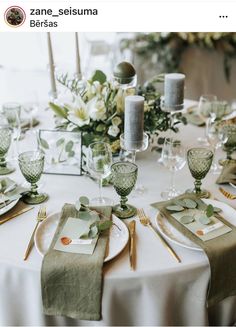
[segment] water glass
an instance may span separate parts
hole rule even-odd
[[[171,174],[171,180],[170,187],[166,190],[161,193],[162,198],[166,200],[172,199],[173,198],[183,193],[175,188],[174,180],[175,172],[182,169],[186,163],[185,150],[180,141],[166,138],[164,144],[162,151],[162,157],[164,166],[165,166],[170,170]]]
[[[113,207],[113,211],[116,216],[122,219],[129,218],[136,214],[136,208],[127,203],[128,200],[127,197],[133,189],[135,185],[137,178],[138,167],[134,163],[128,162],[118,162],[113,164],[111,168],[113,185],[118,195],[120,195],[120,203]]]
[[[88,149],[87,156],[87,167],[89,172],[94,178],[98,180],[99,184],[99,197],[95,198],[90,201],[91,205],[98,206],[111,205],[113,204],[113,200],[102,196],[102,184],[103,180],[109,176],[111,172],[111,166],[113,161],[112,158],[112,154],[111,150],[110,145],[104,142],[95,142],[90,144]]]
[[[205,198],[211,197],[210,196],[210,192],[201,188],[201,184],[202,184],[201,180],[206,176],[210,169],[212,163],[213,157],[213,152],[210,150],[206,148],[193,148],[187,151],[187,160],[190,171],[192,176],[195,180],[194,185],[195,183],[195,188],[192,190],[188,190],[187,192],[195,193],[198,197]]]
[[[212,103],[216,101],[217,101],[217,97],[214,95],[208,94],[204,94],[206,95],[201,95],[198,106],[199,114],[205,117],[209,117],[212,109]],[[197,139],[200,144],[204,145],[208,145],[207,138],[206,136],[207,130],[205,130],[205,137],[200,137]]]
[[[0,175],[5,175],[10,173],[14,171],[15,169],[10,166],[9,165],[6,160],[6,155],[9,149],[11,144],[12,132],[8,125],[0,125]]]
[[[31,183],[31,187],[30,191],[23,196],[23,201],[29,204],[38,204],[43,202],[48,199],[48,195],[44,193],[38,193],[38,187],[36,183],[39,181],[44,169],[44,160],[45,158],[43,152],[39,151],[26,151],[28,152],[24,152],[19,155],[19,166],[21,171],[27,182]]]
[[[18,155],[18,143],[20,138],[21,132],[21,122],[20,118],[21,112],[21,105],[17,103],[11,102],[3,104],[2,110],[3,108],[3,113],[9,125],[12,129],[13,131],[12,138],[14,142],[13,143],[14,148],[13,149],[13,155],[14,159],[17,159]]]

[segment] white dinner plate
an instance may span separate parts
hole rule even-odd
[[[4,214],[10,210],[18,203],[19,199],[17,199],[11,202],[7,205],[0,209],[0,216]]]
[[[127,226],[119,219],[116,216],[112,215],[112,220],[119,228],[119,229],[114,225],[111,227],[109,241],[109,249],[108,254],[103,262],[107,262],[117,256],[124,249],[128,242],[129,238],[129,232]],[[36,231],[34,241],[35,239],[35,245],[37,250],[41,256],[45,255],[50,245],[58,224],[60,216],[60,213],[56,213],[51,215],[45,220],[40,224]]]
[[[193,242],[186,237],[175,228],[168,220],[168,219],[158,214],[157,218],[156,219],[156,224],[158,229],[163,236],[169,241],[173,243],[186,248],[189,249],[197,251],[203,251],[203,249]],[[228,221],[234,225],[236,225],[236,210],[229,206],[228,204],[214,200],[208,199],[204,199],[205,204],[211,204],[216,207],[220,208],[223,211],[219,213]]]

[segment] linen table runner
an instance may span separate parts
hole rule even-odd
[[[95,249],[93,255],[68,253],[59,251],[53,249],[61,230],[69,217],[73,217],[78,218],[78,212],[73,205],[67,204],[63,207],[58,227],[51,244],[49,250],[44,257],[41,272],[41,284],[44,313],[48,315],[64,315],[73,318],[77,318],[83,320],[101,320],[102,277],[102,271],[106,248],[108,240],[108,232],[102,234],[99,238]],[[111,215],[111,207],[100,207],[95,209],[110,219]],[[105,219],[103,216],[101,219]]]
[[[158,202],[151,205],[158,209],[178,231],[200,246],[205,252],[209,259],[211,274],[207,297],[207,306],[209,307],[214,305],[226,298],[236,294],[236,228],[222,217],[220,215],[216,215],[218,219],[222,221],[226,225],[233,229],[230,232],[207,241],[203,241],[196,236],[174,218],[165,207],[174,204],[174,200],[169,200],[171,201]],[[184,194],[174,199],[184,199],[188,198],[194,200],[198,199],[199,209],[201,209],[200,203],[203,207],[206,205],[193,194]],[[235,221],[236,223],[236,216]]]

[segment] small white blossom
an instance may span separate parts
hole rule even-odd
[[[115,137],[119,134],[120,130],[117,126],[112,125],[112,126],[109,127],[108,132],[109,135]]]
[[[96,98],[91,99],[87,104],[90,117],[95,121],[104,120],[106,117],[106,109],[104,101],[99,99],[95,97]]]
[[[120,117],[116,116],[112,119],[112,124],[115,126],[119,126],[120,125],[122,121]]]

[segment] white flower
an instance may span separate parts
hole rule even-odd
[[[115,126],[119,126],[120,125],[122,121],[120,117],[117,116],[112,119],[112,124]]]
[[[102,93],[102,85],[97,81],[92,82],[94,83],[89,83],[89,82],[87,83],[86,94],[87,99],[90,100],[99,95]]]
[[[99,99],[96,97],[92,99],[87,104],[90,117],[95,121],[102,120],[104,120],[106,117],[106,109],[104,101]]]
[[[72,105],[67,105],[68,110],[69,110],[68,114],[68,118],[71,122],[80,127],[85,126],[83,125],[88,125],[90,121],[90,118],[88,110],[85,103],[83,101],[79,96]]]
[[[120,130],[117,126],[113,125],[109,127],[108,132],[109,135],[115,137],[119,134]]]

